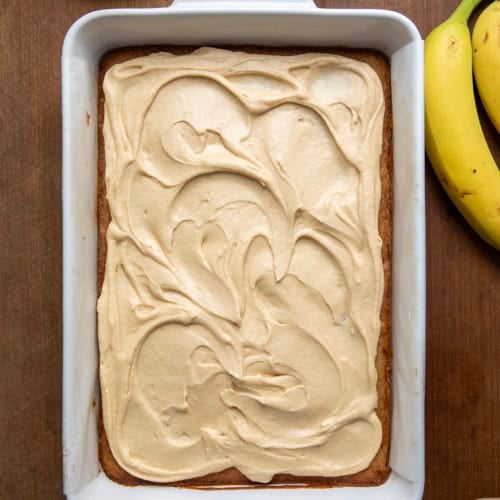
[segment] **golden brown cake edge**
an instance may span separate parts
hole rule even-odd
[[[98,419],[98,440],[99,458],[102,469],[110,479],[125,486],[150,485],[164,485],[198,489],[214,489],[240,485],[246,488],[250,485],[255,488],[337,487],[350,486],[376,486],[384,483],[389,476],[390,470],[388,463],[390,436],[391,408],[391,290],[392,268],[392,183],[393,171],[392,148],[392,116],[390,74],[390,64],[386,56],[378,51],[370,49],[328,48],[294,48],[247,46],[219,46],[225,49],[274,55],[292,55],[310,52],[321,52],[350,57],[368,64],[377,72],[382,84],[385,103],[383,130],[383,142],[380,162],[381,190],[381,200],[379,214],[379,230],[382,240],[382,254],[385,286],[381,312],[381,328],[376,358],[378,403],[377,413],[382,425],[383,433],[381,447],[367,469],[354,474],[335,477],[316,477],[281,474],[275,475],[270,483],[263,484],[250,481],[234,467],[215,473],[187,480],[168,483],[155,483],[138,478],[125,471],[115,460],[108,443],[102,417],[102,405],[99,404]],[[106,255],[106,233],[110,220],[109,208],[106,197],[105,176],[105,156],[102,126],[104,121],[104,103],[103,80],[107,70],[112,66],[123,61],[157,52],[169,52],[177,55],[186,54],[196,50],[200,46],[146,46],[116,49],[105,54],[100,60],[98,95],[98,178],[97,201],[98,250],[98,293],[100,294],[104,278]]]

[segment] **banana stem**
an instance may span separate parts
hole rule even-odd
[[[467,23],[468,19],[476,7],[480,4],[482,0],[462,0],[456,9],[449,18],[460,22]]]

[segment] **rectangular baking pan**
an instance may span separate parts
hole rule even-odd
[[[341,10],[319,9],[309,0],[278,1],[175,0],[171,7],[152,9],[119,9],[92,12],[76,21],[66,35],[62,55],[63,147],[63,430],[64,492],[70,499],[205,499],[224,498],[281,499],[418,499],[422,497],[424,479],[425,283],[425,234],[423,96],[423,42],[414,24],[399,13],[382,10]],[[97,262],[96,192],[98,64],[102,54],[116,47],[159,44],[187,45],[238,44],[273,46],[344,47],[375,48],[385,53],[391,60],[393,123],[394,186],[392,327],[393,341],[392,415],[390,457],[392,472],[388,481],[380,487],[276,490],[272,488],[219,491],[200,491],[164,486],[127,488],[113,483],[100,470],[97,451],[96,408],[98,357],[96,336]]]

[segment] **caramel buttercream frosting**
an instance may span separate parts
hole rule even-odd
[[[189,55],[154,54],[115,65],[106,73],[104,130],[107,198],[112,219],[108,228],[105,278],[98,306],[101,390],[105,431],[113,454],[120,466],[136,477],[158,482],[171,482],[200,476],[234,466],[253,481],[268,482],[278,472],[306,476],[340,476],[366,469],[381,446],[382,430],[377,414],[376,357],[384,282],[378,221],[380,190],[379,160],[381,151],[384,102],[380,79],[367,64],[340,56],[316,53],[287,56],[256,55],[204,47]]]

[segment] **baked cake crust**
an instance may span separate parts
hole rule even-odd
[[[221,48],[272,55],[292,55],[310,52],[321,52],[349,57],[369,64],[379,76],[383,89],[385,104],[380,172],[382,190],[379,213],[379,232],[382,239],[382,257],[384,273],[384,293],[381,311],[381,328],[376,358],[378,403],[377,415],[382,425],[382,445],[368,468],[355,474],[336,477],[317,477],[276,474],[270,483],[264,484],[252,482],[234,467],[223,471],[182,481],[163,483],[151,482],[135,477],[123,469],[115,460],[110,449],[103,424],[102,408],[99,404],[99,456],[103,470],[112,480],[125,485],[133,486],[143,484],[180,486],[194,488],[221,488],[238,485],[245,486],[251,485],[257,488],[310,486],[315,487],[348,486],[373,486],[381,484],[387,479],[390,471],[388,465],[391,407],[390,398],[391,350],[391,272],[392,250],[392,116],[390,82],[390,66],[386,57],[378,51],[361,49],[348,49],[268,48],[248,46],[226,47]],[[178,55],[190,53],[198,47],[155,46],[127,48],[115,50],[104,55],[101,61],[99,77],[98,158],[98,198],[97,203],[98,233],[98,290],[100,294],[104,278],[106,255],[106,231],[110,221],[110,215],[106,197],[105,176],[105,155],[103,134],[104,108],[103,78],[110,67],[123,61],[161,51]]]

